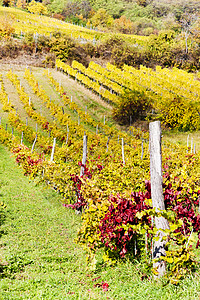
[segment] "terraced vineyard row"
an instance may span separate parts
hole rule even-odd
[[[123,94],[124,89],[135,90],[143,92],[150,98],[155,101],[169,100],[176,96],[182,97],[190,101],[199,102],[200,88],[200,83],[198,79],[198,75],[190,74],[185,71],[174,68],[170,70],[166,68],[156,67],[155,71],[142,65],[139,70],[125,64],[122,70],[107,62],[106,69],[91,61],[88,67],[88,69],[76,61],[73,62],[71,67],[57,60],[56,64],[58,68],[62,69],[70,75],[79,80],[105,98],[113,102],[117,102],[117,97],[112,97],[112,91],[118,94]],[[104,95],[101,91],[101,86],[111,94]],[[93,84],[92,81],[96,81]]]

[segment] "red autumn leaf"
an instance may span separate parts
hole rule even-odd
[[[104,282],[102,282],[102,288],[104,291],[108,291],[109,286],[108,283]]]

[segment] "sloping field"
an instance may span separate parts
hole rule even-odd
[[[40,16],[32,14],[13,8],[7,8],[0,6],[0,15],[8,16],[9,19],[9,14],[15,15],[14,25],[16,34],[20,35],[25,33],[40,34],[50,35],[52,32],[59,31],[76,39],[82,40],[86,40],[92,41],[101,40],[108,36],[109,34],[96,31],[91,28],[85,28],[81,26],[74,25],[69,23],[45,16]],[[132,43],[143,44],[149,39],[145,36],[127,35],[123,34],[119,34],[122,38]]]
[[[145,191],[145,179],[149,180],[149,154],[148,133],[130,126],[127,131],[123,131],[113,123],[110,117],[111,106],[96,94],[87,89],[76,80],[58,71],[39,68],[27,68],[23,66],[10,66],[2,65],[0,76],[0,103],[1,117],[0,142],[11,149],[27,177],[23,177],[3,146],[0,148],[2,160],[1,166],[2,199],[8,208],[4,211],[5,219],[2,225],[1,252],[1,299],[145,299],[197,299],[199,295],[199,273],[198,264],[199,250],[194,249],[198,239],[197,232],[199,224],[195,223],[194,232],[188,227],[189,237],[188,244],[194,247],[193,253],[196,260],[196,270],[192,275],[188,275],[177,287],[164,281],[156,283],[137,256],[130,260],[128,259],[109,267],[104,264],[101,250],[97,254],[95,263],[90,267],[85,264],[86,253],[91,245],[88,236],[87,245],[84,251],[74,244],[74,238],[81,223],[80,216],[75,215],[73,211],[65,208],[61,203],[75,205],[77,209],[86,204],[79,194],[79,186],[74,185],[80,173],[83,150],[83,138],[86,134],[88,143],[86,176],[89,180],[84,183],[88,202],[94,196],[98,208],[95,220],[97,222],[101,206],[111,194],[116,197],[120,194],[126,197],[133,191]],[[193,206],[197,214],[198,208],[197,201],[198,197],[200,170],[199,172],[200,158],[198,147],[194,151],[186,137],[184,144],[170,144],[164,139],[163,146],[163,166],[174,180],[173,187],[181,184],[185,193],[190,192],[194,201]],[[43,184],[54,189],[57,193],[49,189],[42,191]],[[147,248],[146,256],[151,261],[151,251]],[[35,181],[28,184],[28,176]],[[38,181],[42,182],[40,187],[34,186]],[[53,142],[56,146],[54,154],[52,150]],[[92,217],[95,206],[90,213]]]

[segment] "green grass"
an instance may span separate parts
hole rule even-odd
[[[140,280],[145,273],[142,264],[126,261],[111,267],[107,267],[100,263],[95,273],[86,267],[86,254],[74,241],[77,230],[80,225],[80,216],[62,206],[60,196],[55,192],[42,186],[36,186],[24,176],[21,169],[17,166],[6,149],[0,145],[0,192],[1,200],[8,206],[1,219],[0,234],[0,299],[97,299],[174,299],[200,299],[200,273],[189,276],[176,287],[165,282],[157,282],[150,278]],[[109,283],[109,290],[104,292],[101,287],[95,286],[96,283],[100,283],[103,281]]]

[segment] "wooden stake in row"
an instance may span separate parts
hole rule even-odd
[[[22,130],[21,141],[21,146],[23,143],[23,132]]]
[[[107,149],[106,152],[108,152],[108,146],[110,137],[109,135],[106,145]]]
[[[84,133],[83,142],[83,153],[82,160],[82,164],[80,172],[80,177],[84,175],[85,169],[84,165],[85,166],[86,165],[87,155],[87,137]]]
[[[193,138],[191,138],[191,142],[190,153],[193,154],[191,153],[195,154],[196,152],[196,146],[195,142],[193,146]],[[188,154],[189,144],[189,135],[188,133],[187,140],[187,152]]]
[[[31,151],[31,153],[33,153],[37,139],[37,133],[33,143]]]
[[[124,140],[122,137],[122,160],[124,165],[125,165],[125,161],[124,150]]]
[[[69,132],[69,128],[67,123],[67,132],[66,145],[68,144]]]
[[[141,154],[141,161],[143,158],[144,153],[143,144],[143,138],[142,140],[142,144],[141,145],[142,149]]]
[[[54,138],[53,144],[53,148],[52,149],[50,161],[53,162],[55,149],[56,143],[56,138]]]

